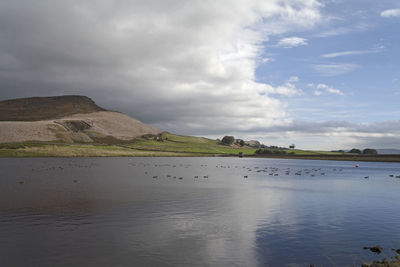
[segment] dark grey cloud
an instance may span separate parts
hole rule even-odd
[[[207,119],[210,115],[224,117],[233,123],[238,109],[245,110],[248,118],[256,117],[266,123],[270,123],[270,117],[284,117],[283,104],[267,95],[259,96],[259,92],[265,90],[271,93],[275,88],[255,82],[254,71],[260,42],[268,38],[267,32],[274,26],[274,32],[281,33],[293,28],[308,27],[319,19],[318,3],[314,0],[304,3],[294,0],[288,2],[276,1],[261,2],[239,0],[226,2],[204,1],[101,1],[92,2],[71,1],[5,1],[0,2],[0,99],[37,95],[80,94],[88,95],[107,108],[121,110],[144,121],[164,126],[171,125],[185,129],[194,119],[199,120],[203,117]],[[261,116],[256,114],[268,113],[273,116]]]

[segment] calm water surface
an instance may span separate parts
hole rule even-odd
[[[351,266],[379,258],[362,249],[363,246],[380,245],[385,248],[384,256],[391,256],[391,248],[400,248],[400,179],[388,175],[400,175],[400,165],[395,163],[359,163],[361,168],[355,169],[355,162],[265,159],[213,158],[99,158],[49,159],[37,158],[33,159],[0,159],[0,266],[309,266],[310,262],[318,266]]]

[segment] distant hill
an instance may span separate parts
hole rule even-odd
[[[25,98],[0,101],[0,121],[35,121],[60,118],[76,114],[82,114],[102,111],[106,110],[96,105],[94,101],[88,97],[76,95],[68,95],[66,96],[40,97]]]
[[[378,154],[395,154],[400,155],[400,149],[377,149]]]
[[[127,115],[118,112],[108,111],[100,107],[91,99],[85,96],[72,96],[38,97],[8,100],[0,102],[0,143],[7,143],[33,141],[48,141],[68,143],[101,143],[120,142],[117,140],[131,140],[144,135],[156,135],[162,132],[159,129],[143,123]]]

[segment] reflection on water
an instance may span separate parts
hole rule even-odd
[[[379,244],[387,249],[387,257],[392,247],[400,248],[399,212],[400,180],[388,175],[400,175],[400,165],[388,163],[362,163],[358,169],[354,168],[355,163],[349,162],[261,159],[215,158],[87,158],[83,159],[0,159],[0,266],[188,266],[307,266],[311,263],[326,266],[351,266],[373,259],[362,247]]]

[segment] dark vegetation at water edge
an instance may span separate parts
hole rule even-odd
[[[391,249],[397,254],[392,257],[392,259],[383,258],[382,260],[373,261],[372,263],[364,263],[363,262],[362,267],[400,267],[400,249]],[[364,247],[364,249],[369,250],[373,253],[377,254],[381,254],[383,250],[383,248],[378,245],[377,246],[371,247]]]
[[[392,259],[383,258],[382,260],[377,260],[370,263],[364,263],[360,266],[363,267],[400,267],[400,249],[391,249],[397,254],[393,256],[392,255]],[[377,246],[369,247],[364,247],[364,250],[368,250],[377,255],[381,254],[383,252],[383,248],[378,245]],[[310,263],[310,267],[315,267],[315,265]]]
[[[282,155],[288,155],[286,154],[294,155],[295,153],[293,151],[289,152],[285,151],[287,150],[279,149],[264,148],[260,149],[257,149],[255,152],[255,154],[265,155],[265,154]]]

